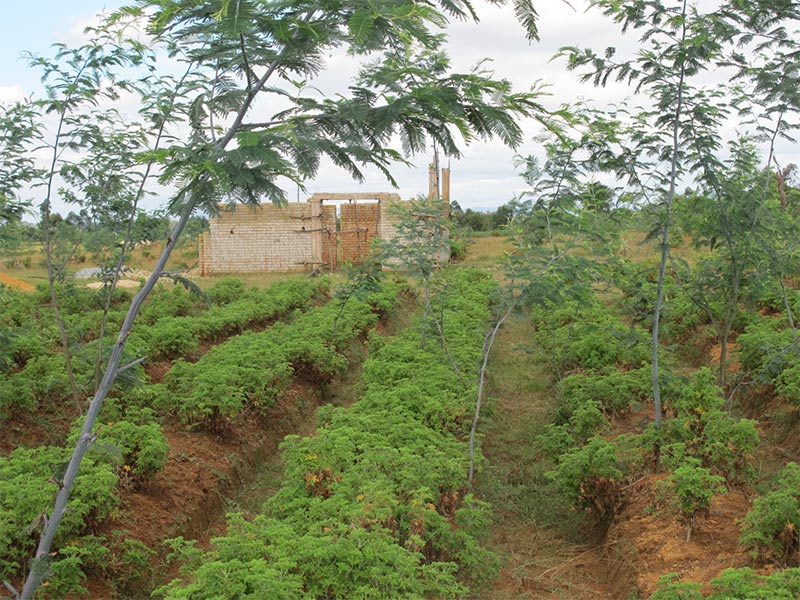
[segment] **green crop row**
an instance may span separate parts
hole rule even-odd
[[[143,355],[155,360],[195,354],[203,342],[215,341],[285,316],[292,311],[306,306],[326,290],[329,283],[326,279],[297,280],[276,284],[265,290],[245,290],[241,281],[224,279],[209,290],[210,296],[221,302],[208,309],[201,308],[197,298],[181,287],[159,287],[145,305],[143,312],[128,340],[125,361],[131,361]],[[72,392],[51,309],[36,302],[43,301],[42,294],[32,296],[0,289],[0,327],[0,423],[18,412],[57,408],[71,399]],[[65,312],[64,319],[72,344],[72,363],[76,388],[81,398],[91,394],[95,381],[95,367],[101,312],[97,307],[100,300],[97,292],[83,288],[68,288],[87,305],[85,313]],[[108,315],[107,333],[114,337],[122,322],[125,312],[118,301]],[[115,393],[128,389],[141,378],[141,367],[126,372],[115,386]]]
[[[46,353],[34,357],[27,361],[24,368],[13,374],[0,373],[0,423],[23,411],[34,412],[42,410],[56,412],[63,409],[65,403],[71,399],[71,390],[64,355],[59,353]],[[94,389],[95,375],[95,367],[98,340],[73,347],[71,360],[76,388],[82,399],[89,396]],[[123,373],[116,381],[111,392],[115,394],[129,390],[142,381],[142,367],[137,365]],[[124,362],[131,361],[135,358],[127,347],[123,357]]]
[[[117,488],[134,488],[146,485],[165,464],[168,450],[166,439],[152,411],[133,408],[121,409],[114,398],[103,410],[103,420],[95,426],[96,438],[83,462],[55,542],[55,551],[47,564],[39,567],[47,569],[45,589],[48,597],[60,598],[71,592],[83,592],[82,583],[88,570],[108,570],[110,554],[120,554],[112,562],[122,564],[144,549],[130,546],[134,541],[118,543],[98,534],[104,521],[115,512],[119,500]],[[35,548],[47,513],[51,508],[69,458],[69,449],[42,445],[34,449],[19,448],[0,460],[0,580],[16,581],[22,577]],[[68,440],[68,448],[74,447],[79,434],[82,419],[78,419]]]
[[[203,342],[217,341],[242,332],[248,328],[264,324],[287,314],[292,310],[304,307],[327,288],[330,283],[325,279],[295,280],[275,284],[265,290],[252,289],[248,291],[242,290],[238,297],[220,305],[216,305],[195,316],[162,316],[151,325],[135,328],[127,342],[141,355],[145,355],[154,360],[172,359],[196,353]],[[236,286],[223,282],[226,291]],[[216,286],[210,291],[215,298],[222,296],[214,292]]]
[[[532,319],[537,332],[536,339],[537,345],[548,358],[557,374],[564,374],[577,369],[599,371],[611,368],[636,369],[648,363],[650,351],[647,337],[641,328],[624,325],[616,314],[591,296],[580,301],[567,300],[558,305],[550,304],[533,310]]]
[[[768,575],[761,575],[748,568],[727,569],[718,577],[709,582],[712,591],[706,596],[701,592],[702,584],[698,583],[681,582],[678,574],[672,573],[661,578],[658,589],[650,596],[650,600],[793,600],[800,597],[800,569],[793,568],[775,572]]]
[[[533,313],[537,343],[561,377],[555,389],[559,392],[559,404],[554,420],[537,439],[542,454],[554,463],[547,475],[558,491],[577,509],[585,510],[600,518],[610,518],[619,504],[623,482],[654,459],[654,448],[659,448],[662,462],[674,472],[667,480],[666,494],[673,500],[672,505],[691,529],[697,515],[706,510],[713,494],[720,492],[722,480],[733,485],[752,480],[751,458],[759,439],[754,421],[736,418],[724,409],[721,393],[708,370],[702,370],[692,378],[672,376],[666,368],[662,373],[661,386],[664,417],[660,431],[649,425],[643,433],[611,441],[603,437],[609,430],[609,419],[649,403],[652,392],[651,372],[645,333],[637,327],[625,327],[610,309],[590,298],[578,303],[570,302]],[[669,355],[663,350],[662,366],[669,367]]]
[[[265,504],[264,513],[251,520],[232,515],[227,536],[214,540],[214,549],[206,553],[184,547],[187,579],[167,585],[160,593],[171,599],[236,598],[313,599],[411,599],[463,597],[468,582],[488,580],[496,563],[478,543],[477,534],[487,524],[487,507],[466,493],[468,454],[463,435],[468,426],[465,416],[474,402],[474,385],[463,386],[446,357],[439,338],[428,335],[423,347],[419,336],[424,324],[416,322],[400,336],[387,342],[376,340],[362,375],[366,392],[350,409],[325,407],[319,411],[319,431],[309,438],[289,437],[283,445],[286,470],[281,489]],[[472,373],[477,366],[488,316],[487,302],[494,283],[484,275],[468,271],[452,274],[442,315],[449,346],[465,373]]]
[[[402,287],[399,283],[387,282],[367,299],[336,300],[299,314],[289,323],[278,323],[263,332],[249,332],[236,336],[213,348],[194,364],[179,358],[168,373],[161,391],[161,406],[175,413],[184,421],[211,430],[220,430],[226,423],[247,408],[261,410],[273,405],[277,398],[284,393],[292,376],[299,373],[320,384],[327,381],[348,366],[344,352],[351,341],[365,333],[378,320],[377,307],[395,303]]]
[[[69,457],[69,451],[63,448],[42,446],[34,449],[19,448],[6,457],[0,457],[0,580],[12,581],[21,575],[36,547],[46,511],[51,507]],[[60,549],[79,544],[82,537],[95,533],[99,524],[112,513],[118,502],[116,491],[118,479],[112,466],[90,456],[85,459],[78,476],[65,514],[62,520],[55,543],[59,551],[53,561],[57,562],[61,556]]]

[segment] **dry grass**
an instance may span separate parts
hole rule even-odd
[[[38,244],[23,251],[15,252],[13,256],[0,256],[0,270],[11,277],[32,285],[47,283],[47,272],[43,264],[43,250]],[[201,278],[197,266],[198,261],[196,244],[187,243],[173,251],[167,266],[167,270],[176,270],[187,269],[186,276],[196,281],[201,288],[211,287],[220,279],[229,275],[217,275]],[[134,248],[126,265],[137,271],[150,273],[153,269],[161,249],[159,242]],[[266,288],[277,282],[309,276],[307,272],[295,273],[257,273],[235,274],[236,278],[240,279],[249,287]],[[68,266],[68,273],[74,273],[84,268],[95,266],[97,262],[84,252],[76,252],[76,255],[84,260],[72,260]],[[94,281],[89,279],[87,283]]]
[[[469,245],[467,250],[467,254],[462,264],[471,267],[482,267],[494,269],[498,267],[498,263],[505,255],[513,250],[513,246],[507,236],[474,236],[469,239]]]
[[[490,411],[480,428],[486,462],[477,482],[477,493],[494,507],[497,519],[487,545],[504,557],[504,564],[499,578],[474,594],[476,600],[515,600],[539,598],[584,600],[608,597],[604,583],[586,571],[585,564],[597,561],[585,546],[571,542],[564,536],[571,531],[578,538],[579,518],[565,509],[552,494],[543,473],[546,468],[532,443],[546,425],[557,401],[551,389],[551,378],[543,364],[530,354],[534,331],[527,316],[522,315],[509,322],[499,335],[490,365],[490,394],[493,399]],[[583,554],[588,559],[567,568],[561,567]]]

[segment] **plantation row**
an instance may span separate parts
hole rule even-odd
[[[671,347],[660,348],[664,415],[659,429],[651,422],[639,433],[614,435],[614,421],[651,401],[652,390],[648,333],[634,311],[638,300],[630,287],[621,308],[633,317],[634,326],[622,325],[617,309],[592,298],[533,308],[532,312],[539,351],[557,377],[558,406],[552,421],[535,441],[543,459],[551,465],[540,484],[561,495],[574,509],[587,512],[593,520],[610,522],[624,501],[626,485],[660,468],[669,474],[657,483],[663,508],[673,512],[687,529],[686,542],[707,514],[713,497],[735,487],[742,489],[757,482],[752,460],[760,442],[756,421],[733,416],[710,370],[703,368],[690,377],[674,373],[679,360]],[[771,490],[754,500],[752,510],[742,522],[740,543],[757,560],[785,567],[795,564],[800,516],[800,467],[791,462],[776,478]],[[783,387],[791,376],[793,366],[800,364],[795,338],[782,319],[750,313],[740,321],[739,352],[745,376],[775,387],[778,393],[791,400],[791,386]],[[711,596],[702,596],[699,584],[681,583],[676,575],[665,576],[653,599],[666,600],[710,598],[717,599],[794,598],[800,593],[800,569],[786,569],[766,576],[744,568],[727,570],[711,583]],[[673,284],[665,313],[667,341],[702,337],[706,322]]]
[[[495,572],[496,562],[477,542],[489,519],[488,507],[467,493],[468,450],[464,439],[475,396],[474,384],[463,385],[443,352],[441,341],[431,323],[419,321],[387,343],[376,337],[363,371],[364,396],[349,409],[326,407],[318,411],[319,429],[313,437],[288,437],[283,446],[286,471],[280,490],[264,504],[263,512],[250,521],[239,514],[229,515],[228,535],[214,540],[212,551],[203,552],[180,539],[173,542],[183,555],[185,578],[160,590],[167,599],[236,598],[414,599],[463,597],[470,582],[484,582]],[[487,320],[489,295],[495,284],[484,274],[466,271],[451,273],[445,290],[432,301],[441,318],[454,359],[467,373],[478,363]],[[426,342],[421,346],[420,331],[424,329]]]
[[[218,430],[224,420],[234,418],[246,408],[261,410],[272,406],[277,398],[285,392],[290,379],[298,371],[314,383],[324,383],[346,368],[347,360],[343,352],[352,340],[362,335],[378,321],[380,311],[387,312],[392,310],[403,285],[386,281],[379,292],[374,292],[365,300],[351,298],[345,301],[337,300],[299,315],[289,323],[278,323],[266,331],[244,333],[211,350],[195,363],[178,360],[167,375],[165,385],[152,388],[160,398],[157,402],[189,423],[196,423],[210,430]]]
[[[376,324],[380,314],[391,313],[404,286],[389,280],[363,300],[355,298],[338,299],[293,315],[289,322],[276,324],[262,331],[243,333],[213,348],[195,364],[179,359],[165,384],[136,384],[107,399],[96,433],[98,437],[82,467],[56,542],[57,549],[46,584],[48,596],[58,598],[72,591],[82,591],[82,581],[89,572],[125,585],[146,569],[153,550],[121,533],[110,537],[97,535],[106,519],[118,516],[121,490],[145,486],[165,464],[169,450],[160,422],[174,414],[188,423],[219,432],[245,411],[258,417],[285,391],[295,372],[315,384],[322,384],[348,366],[344,350]],[[41,524],[38,516],[48,511],[80,427],[79,418],[65,447],[18,448],[0,461],[0,579],[18,580],[32,554]],[[250,313],[257,320],[271,319],[322,293],[320,282],[298,282],[274,285],[275,298]],[[194,333],[207,330],[194,325],[209,322],[210,315],[233,315],[241,312],[210,309],[197,316],[158,314],[165,297],[185,298],[182,292],[164,291],[147,313],[159,321],[145,330],[142,340],[165,319],[184,319],[185,328]],[[211,292],[235,291],[240,285],[229,282]],[[229,299],[220,309],[243,304]],[[261,303],[255,292],[250,293],[254,305]]]
[[[203,342],[216,342],[251,327],[261,326],[306,306],[316,297],[320,297],[329,284],[326,280],[291,281],[274,285],[269,290],[245,289],[243,284],[235,280],[223,280],[208,291],[207,296],[213,304],[209,309],[181,287],[159,288],[146,305],[126,347],[126,355],[132,360],[146,355],[150,360],[174,359],[179,356],[195,356]],[[71,398],[71,389],[57,327],[41,289],[32,303],[28,294],[6,291],[0,297],[0,325],[4,326],[3,346],[0,350],[0,422],[24,411],[49,409]],[[61,305],[68,338],[79,341],[72,350],[76,384],[79,394],[84,397],[93,391],[103,299],[101,292],[68,286],[61,291]],[[107,335],[116,336],[121,325],[129,292],[116,292],[108,318]],[[116,391],[128,391],[141,375],[141,371],[133,370],[118,380]]]

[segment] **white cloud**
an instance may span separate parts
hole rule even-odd
[[[23,99],[26,95],[25,91],[21,85],[12,85],[8,86],[0,86],[0,104],[9,104]]]

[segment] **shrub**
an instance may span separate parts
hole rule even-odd
[[[615,369],[600,373],[580,373],[568,376],[561,381],[560,386],[561,395],[566,408],[571,413],[578,407],[587,402],[596,402],[606,414],[618,414],[628,411],[633,403],[645,400],[650,393],[649,368],[644,367],[636,370],[622,371]]]
[[[670,573],[661,577],[658,582],[658,588],[649,598],[649,600],[703,600],[703,596],[700,590],[702,585],[697,583],[681,582],[680,577],[677,573]]]
[[[128,420],[110,421],[100,425],[98,429],[98,437],[93,449],[111,456],[121,482],[137,487],[152,479],[155,474],[162,469],[166,461],[169,448],[165,437],[159,424],[153,420],[138,423]]]
[[[723,409],[724,403],[710,370],[702,368],[667,404],[667,413],[671,418],[665,420],[659,436],[665,452],[665,460],[670,461],[670,453],[674,453],[673,460],[679,462],[685,456],[696,458],[701,461],[701,465],[722,476],[730,483],[744,482],[752,479],[753,471],[750,460],[759,440],[756,421],[736,418]]]
[[[721,575],[710,582],[712,592],[706,597],[700,591],[702,585],[698,583],[680,583],[678,575],[674,573],[666,575],[659,580],[658,589],[650,596],[650,600],[701,600],[705,598],[709,600],[790,600],[800,597],[800,569],[795,568],[764,575],[757,574],[751,568],[725,569]]]
[[[783,328],[777,319],[767,319],[750,325],[737,338],[739,357],[744,372],[755,380],[764,383],[772,383],[787,366],[798,362],[800,351],[793,342],[792,333],[788,328]]]
[[[792,600],[800,597],[800,569],[795,568],[764,575],[757,574],[751,568],[742,568],[738,569],[727,569],[717,578],[711,581],[713,593],[708,597],[712,600]]]
[[[2,423],[18,413],[25,411],[29,411],[36,407],[36,400],[32,386],[29,381],[19,377],[14,376],[10,377],[0,373],[0,423]]]
[[[165,317],[187,316],[197,312],[198,297],[194,296],[183,287],[177,286],[158,285],[150,294],[139,315],[139,320],[142,324],[153,325]]]
[[[109,553],[104,538],[92,535],[86,535],[73,541],[57,550],[50,565],[50,572],[42,588],[47,598],[63,598],[75,594],[88,594],[89,592],[83,585],[87,578],[87,572],[101,570],[107,564]]]
[[[686,542],[689,541],[698,516],[707,515],[711,500],[713,496],[724,491],[723,478],[712,474],[708,469],[701,466],[699,460],[688,457],[673,472],[663,483],[662,487],[672,499],[681,520],[687,528]]]
[[[785,565],[796,561],[800,554],[800,466],[790,462],[778,476],[775,489],[754,500],[752,510],[744,517],[741,539],[742,545],[750,550],[754,557],[758,557]]]
[[[46,514],[52,504],[58,486],[52,482],[60,480],[69,457],[68,451],[61,448],[42,446],[34,449],[18,448],[6,457],[0,457],[0,579],[10,579],[20,573],[23,564],[33,552],[36,546],[40,515]],[[102,464],[88,457],[83,462],[55,541],[55,548],[61,548],[75,543],[79,536],[92,531],[108,516],[117,504],[116,488],[117,478],[110,465]]]
[[[575,508],[585,510],[602,518],[612,517],[619,502],[621,482],[624,476],[622,465],[613,444],[601,438],[593,437],[583,446],[576,448],[561,456],[557,468],[547,473],[548,477],[556,482],[560,490]]]
[[[140,597],[152,588],[154,575],[151,560],[157,553],[139,540],[128,538],[124,539],[117,539],[113,549],[112,582],[118,594],[124,597]]]
[[[199,341],[192,330],[185,321],[178,317],[164,317],[145,331],[146,347],[144,351],[151,360],[162,360],[180,356],[187,356],[194,355],[199,349]]]
[[[775,393],[791,404],[800,405],[800,360],[785,368],[778,376],[775,381]]]
[[[43,335],[42,332],[31,327],[21,327],[13,331],[7,341],[4,345],[3,352],[8,354],[10,359],[11,365],[16,369],[23,369],[29,361],[39,356],[50,354],[52,351],[52,346],[49,338]]]
[[[534,310],[532,315],[537,331],[537,341],[553,362],[559,372],[566,372],[577,369],[601,370],[613,367],[621,367],[627,369],[637,369],[645,365],[649,359],[649,347],[645,335],[637,328],[624,326],[617,316],[604,307],[589,301],[580,304],[567,302],[561,307],[549,306],[545,309]]]
[[[212,303],[219,306],[227,304],[241,298],[244,293],[246,288],[244,282],[232,277],[224,277],[216,282],[213,286],[206,291],[206,293]]]

